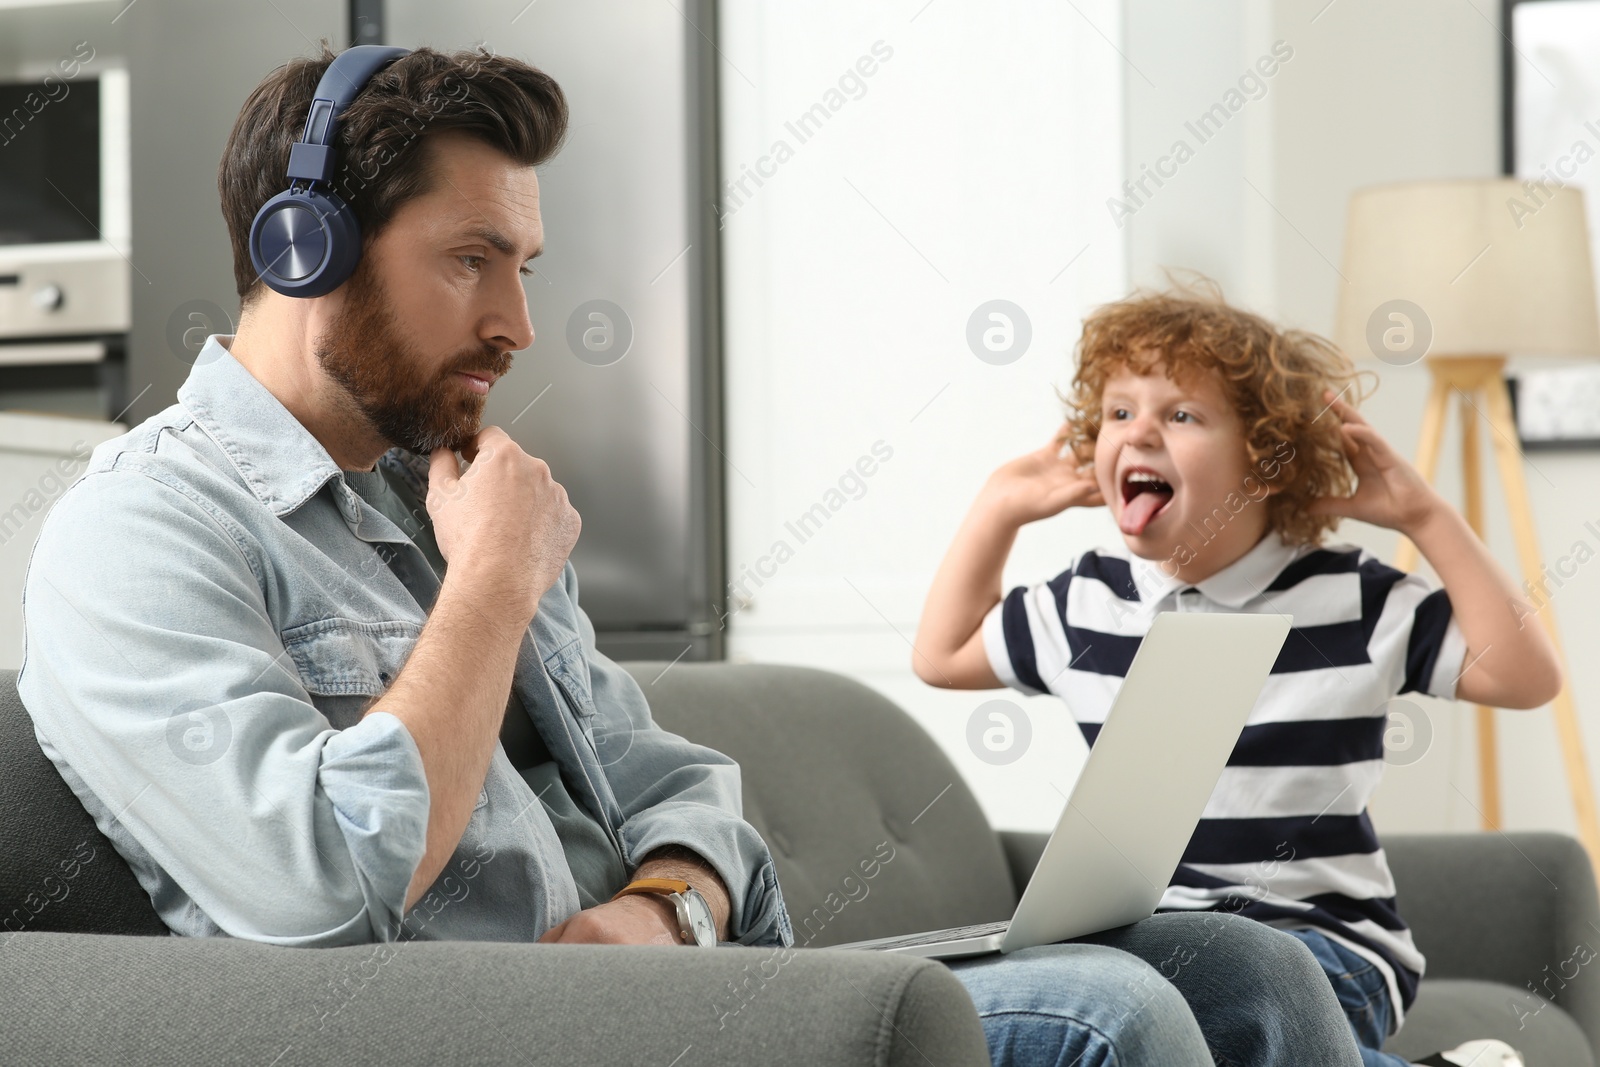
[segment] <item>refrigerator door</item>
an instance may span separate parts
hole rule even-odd
[[[497,54],[517,57],[551,74],[567,95],[572,117],[567,143],[540,174],[545,250],[525,280],[536,340],[492,391],[484,421],[504,427],[528,453],[544,458],[584,520],[572,558],[580,579],[580,602],[596,625],[602,650],[616,658],[720,658],[722,581],[721,438],[717,350],[715,99],[714,4],[639,4],[634,0],[588,0],[580,5],[484,0],[463,7],[415,0],[387,0],[382,43],[444,50],[484,45]]]

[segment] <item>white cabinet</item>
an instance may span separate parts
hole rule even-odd
[[[28,563],[44,517],[66,489],[82,475],[95,446],[128,430],[124,424],[85,419],[16,412],[0,412],[0,669],[16,670],[21,664],[23,648],[21,596]]]

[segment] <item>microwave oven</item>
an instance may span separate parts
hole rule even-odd
[[[127,70],[110,68],[67,79],[0,81],[0,299],[0,362],[43,363],[84,359],[86,342],[129,331],[131,297],[129,103]]]

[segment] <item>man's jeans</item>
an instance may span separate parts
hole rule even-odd
[[[1361,1053],[1364,1067],[1406,1067],[1407,1061],[1380,1050],[1389,1033],[1393,1012],[1388,985],[1382,972],[1365,957],[1313,930],[1296,930],[1289,932],[1306,944],[1325,973],[1346,1016]]]
[[[1046,1065],[1058,1067],[1210,1067],[1213,1063],[1233,1067],[1358,1067],[1362,1061],[1346,1018],[1323,970],[1300,940],[1254,921],[1220,913],[1157,915],[1136,924],[1062,944],[949,961],[952,972],[963,982],[977,1007],[995,1066]]]

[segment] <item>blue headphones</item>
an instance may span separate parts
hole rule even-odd
[[[264,204],[253,220],[248,242],[252,263],[263,283],[285,296],[308,298],[323,295],[338,287],[354,270],[361,256],[361,231],[353,210],[332,189],[330,180],[334,167],[333,140],[337,118],[376,72],[408,53],[410,49],[375,45],[355,45],[338,54],[319,81],[302,138],[292,146],[287,172],[290,187]]]

